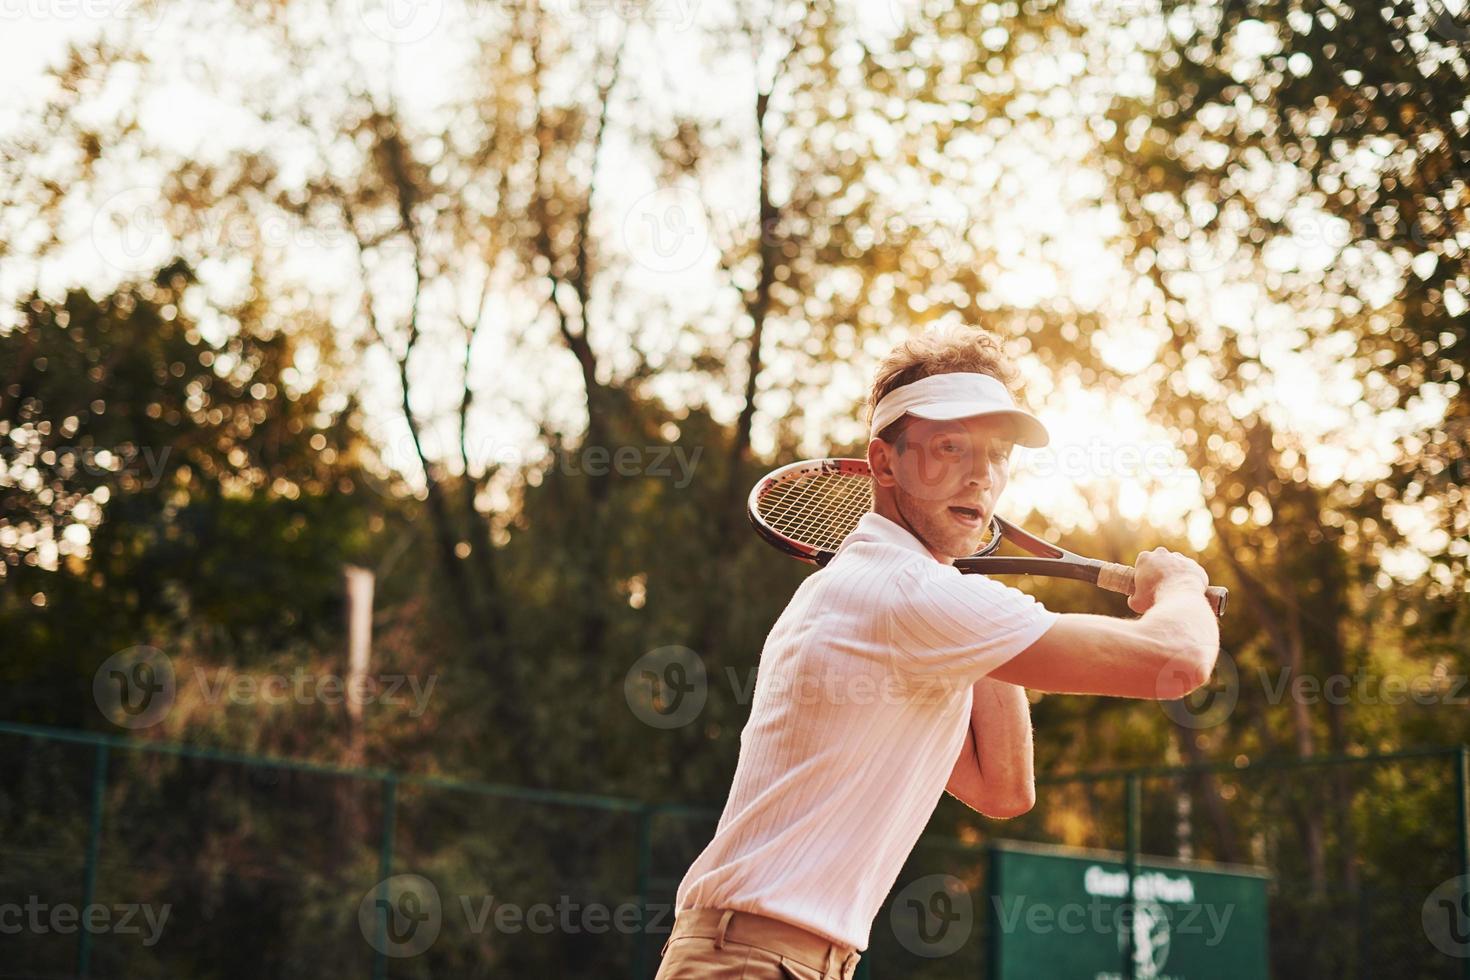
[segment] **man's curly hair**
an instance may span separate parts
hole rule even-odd
[[[1018,373],[996,335],[982,328],[953,327],[945,330],[928,332],[901,342],[880,363],[873,382],[867,406],[867,417],[870,424],[878,401],[895,389],[933,375],[958,372],[981,373],[994,377],[1010,389],[1018,379]],[[911,417],[905,415],[888,426],[878,436],[886,442],[895,445]]]

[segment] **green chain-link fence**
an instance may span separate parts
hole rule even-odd
[[[246,756],[152,741],[0,723],[0,976],[53,977],[532,977],[651,977],[671,923],[674,888],[715,827],[719,811]],[[1030,814],[985,829],[1011,839],[1260,866],[1269,872],[1270,965],[1275,976],[1470,978],[1470,917],[1466,747],[1386,754],[1126,770],[1040,779],[1038,805]],[[984,978],[988,969],[986,844],[928,836],[920,841],[877,920],[860,971],[866,977]],[[939,955],[902,922],[916,891],[939,888],[967,897],[969,914],[956,916]],[[1437,934],[1428,919],[1437,893],[1448,917]]]

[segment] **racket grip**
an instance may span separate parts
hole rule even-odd
[[[1101,588],[1126,595],[1132,595],[1134,590],[1134,578],[1136,570],[1134,566],[1103,562],[1099,570],[1097,585]],[[1223,616],[1228,598],[1228,590],[1218,586],[1208,586],[1205,591],[1206,598],[1217,617]]]

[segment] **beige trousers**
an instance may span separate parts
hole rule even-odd
[[[860,956],[855,949],[833,943],[793,924],[751,913],[717,909],[687,909],[679,913],[670,936],[663,948],[663,958],[655,980],[851,980]]]

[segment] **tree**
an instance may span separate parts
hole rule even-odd
[[[1404,540],[1393,522],[1392,502],[1427,504],[1442,532],[1413,542],[1431,550],[1431,580],[1449,597],[1462,588],[1467,523],[1462,498],[1463,356],[1468,259],[1457,237],[1466,193],[1465,55],[1449,23],[1400,4],[1226,5],[1210,9],[1166,2],[1161,13],[1166,28],[1139,41],[1153,85],[1144,95],[1118,98],[1110,108],[1097,163],[1109,173],[1112,198],[1128,223],[1120,245],[1154,286],[1149,319],[1163,329],[1162,369],[1172,373],[1153,409],[1187,447],[1204,486],[1222,556],[1272,661],[1295,674],[1345,675],[1373,657],[1353,623],[1384,604],[1374,596],[1391,580],[1378,569],[1383,552]],[[1380,413],[1442,394],[1449,404],[1442,420],[1402,439],[1390,472],[1324,479],[1308,469],[1322,446],[1350,439],[1372,413],[1354,410],[1343,428],[1314,435],[1261,393],[1315,362],[1343,368],[1344,383]],[[1293,698],[1286,740],[1298,754],[1347,751],[1356,741],[1348,705],[1327,702],[1325,741],[1309,708]],[[1313,882],[1325,886],[1325,833],[1320,809],[1303,799],[1298,817]],[[1338,778],[1333,809],[1343,880],[1357,881],[1351,843],[1352,787]],[[1230,288],[1255,305],[1254,323],[1210,308],[1209,294]],[[1186,381],[1185,368],[1208,362],[1207,383]],[[1278,735],[1261,727],[1268,748]]]
[[[8,671],[52,693],[37,702],[9,684],[5,717],[24,717],[44,705],[38,720],[93,725],[91,677],[110,654],[139,644],[174,650],[181,631],[210,646],[212,655],[250,663],[303,636],[323,640],[338,631],[341,562],[368,553],[368,509],[348,494],[360,440],[342,415],[325,403],[323,388],[296,367],[301,337],[263,327],[261,304],[253,299],[220,314],[236,327],[220,340],[208,339],[191,311],[200,300],[190,267],[179,261],[98,301],[79,289],[54,304],[35,294],[23,304],[21,326],[0,336],[0,432],[6,447],[0,508],[0,575],[6,580],[2,614],[7,634],[19,638]]]

